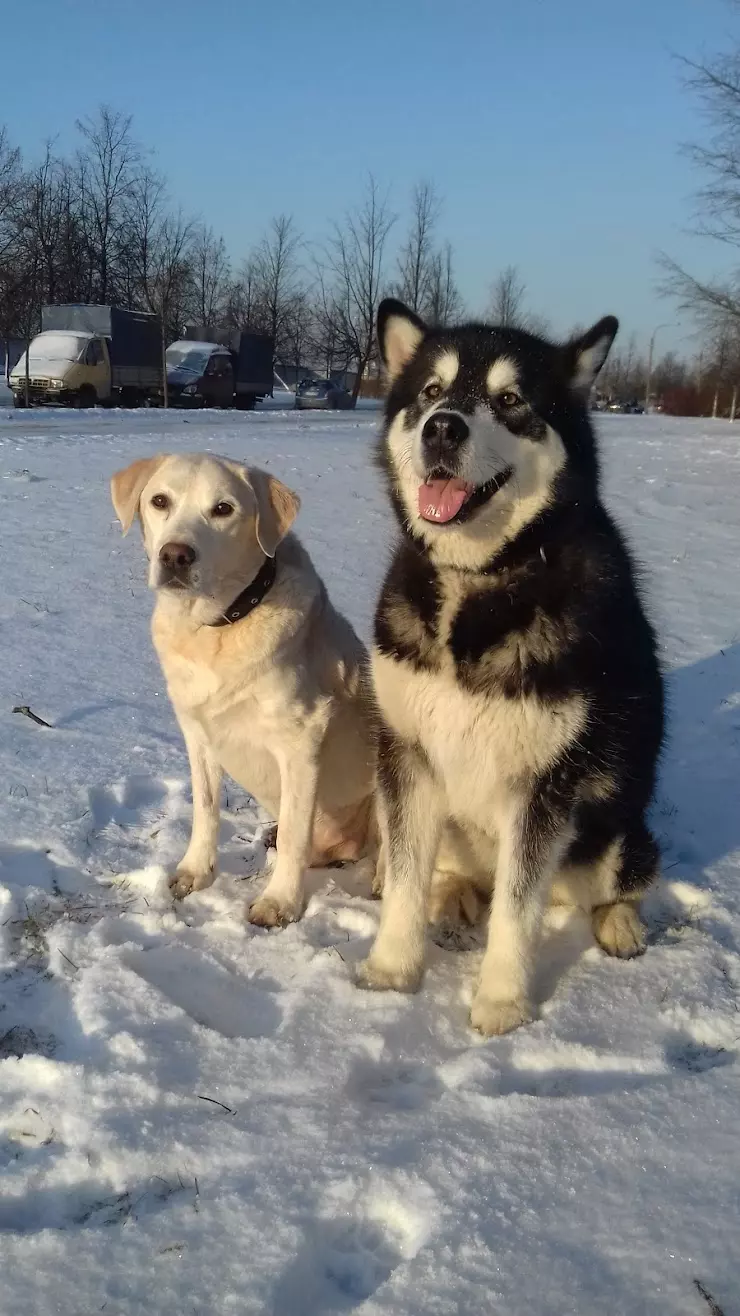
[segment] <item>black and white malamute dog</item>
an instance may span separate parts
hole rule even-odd
[[[492,893],[487,947],[471,1013],[471,1023],[487,1035],[506,1032],[531,1018],[531,982],[542,909],[549,898],[589,910],[597,942],[610,954],[628,958],[644,948],[637,901],[658,873],[659,851],[646,823],[663,731],[663,693],[653,634],[638,597],[632,563],[622,537],[600,501],[598,464],[588,407],[589,392],[619,326],[608,316],[577,340],[558,347],[520,330],[473,325],[430,330],[403,305],[389,299],[379,308],[379,340],[390,383],[381,455],[401,536],[378,603],[371,665],[379,719],[379,794],[387,864],[380,931],[358,979],[366,987],[414,990],[422,978],[427,905],[434,868],[466,873],[475,886]]]

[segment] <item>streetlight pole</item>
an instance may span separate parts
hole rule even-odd
[[[664,328],[669,327],[666,322],[655,327],[651,336],[649,344],[647,371],[647,377],[645,399],[645,412],[649,415],[651,383],[653,368],[653,360],[655,341],[657,333]]]

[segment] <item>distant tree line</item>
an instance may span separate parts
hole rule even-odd
[[[131,117],[102,105],[95,114],[77,122],[78,144],[72,156],[61,156],[50,141],[37,161],[25,160],[5,128],[0,127],[0,337],[28,340],[39,330],[42,305],[57,302],[111,303],[155,312],[164,320],[168,342],[180,335],[186,322],[214,329],[247,329],[275,336],[277,366],[299,368],[309,361],[326,374],[349,370],[361,377],[375,357],[374,320],[380,298],[391,290],[434,322],[455,320],[464,310],[456,282],[451,245],[438,237],[441,202],[432,184],[423,181],[413,191],[407,230],[393,252],[389,238],[402,229],[386,195],[372,176],[357,203],[331,225],[324,241],[309,245],[291,215],[277,215],[242,264],[236,267],[221,236],[195,216],[187,215],[171,198],[165,179],[152,165],[135,135]]]
[[[393,293],[433,324],[459,321],[467,313],[455,277],[453,248],[440,235],[442,201],[433,183],[421,180],[413,189],[404,216],[398,216],[377,180],[370,176],[359,199],[331,223],[323,240],[309,243],[290,214],[276,215],[244,261],[237,265],[219,234],[197,217],[186,214],[169,193],[167,183],[135,136],[132,117],[102,105],[94,114],[77,122],[77,148],[62,156],[49,141],[37,160],[26,160],[0,124],[0,339],[30,340],[39,329],[43,304],[65,302],[111,303],[155,312],[162,318],[168,343],[182,334],[185,324],[269,333],[275,338],[277,370],[299,370],[308,364],[324,375],[352,373],[358,390],[363,376],[378,373],[374,323],[380,297]],[[691,364],[669,353],[652,369],[650,393],[670,409],[727,412],[740,374],[740,273],[704,286],[666,257],[663,262],[666,291],[692,312],[701,330],[702,351]],[[712,147],[695,148],[697,163],[708,170],[714,182],[702,196],[717,237],[740,248],[740,244],[740,53],[722,63],[697,67],[691,75],[716,115],[719,137]],[[548,324],[528,308],[526,286],[516,266],[508,265],[493,280],[486,305],[475,309],[493,322],[547,334]],[[602,382],[604,392],[622,401],[645,398],[648,364],[633,338],[611,355]]]

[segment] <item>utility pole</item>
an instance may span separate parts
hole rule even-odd
[[[163,302],[161,317],[161,357],[162,373],[163,395],[163,405],[166,410],[169,405],[169,401],[167,375],[167,370],[166,349],[167,351],[165,320],[164,304]]]
[[[651,336],[649,344],[645,401],[645,410],[648,415],[650,408],[651,384],[652,379],[654,350],[656,335],[662,328],[669,327],[665,322],[655,327]]]

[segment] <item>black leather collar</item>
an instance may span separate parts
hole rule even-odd
[[[276,562],[274,558],[268,557],[253,580],[237,597],[218,620],[209,624],[215,627],[220,627],[233,624],[243,619],[255,608],[261,603],[274,583],[276,576]]]

